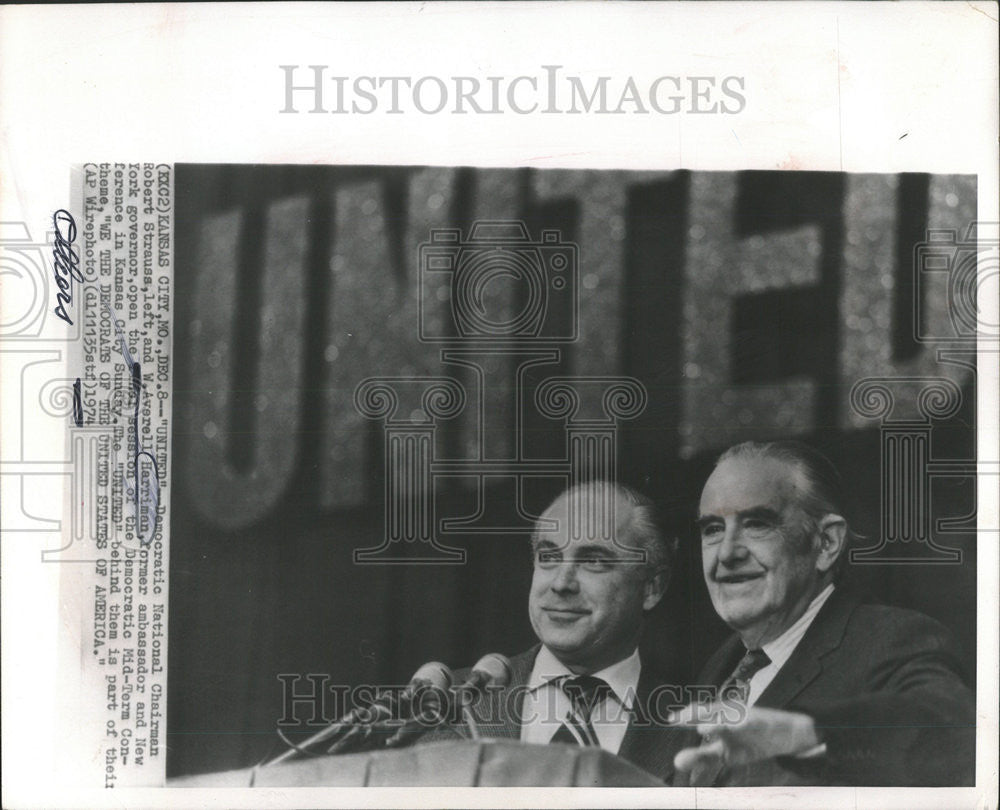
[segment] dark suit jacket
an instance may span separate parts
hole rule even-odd
[[[673,756],[686,736],[683,730],[654,721],[656,717],[667,713],[667,709],[659,710],[649,697],[658,687],[665,703],[674,694],[663,690],[663,679],[644,663],[641,669],[636,691],[635,710],[617,755],[663,780],[673,776]],[[520,739],[522,711],[527,682],[539,649],[539,645],[511,659],[512,671],[511,681],[505,689],[489,691],[473,712],[482,737]],[[421,741],[436,741],[455,738],[457,731],[447,728],[435,730],[424,736]],[[462,683],[469,673],[467,669],[455,673],[456,683]]]
[[[810,714],[827,748],[827,754],[813,759],[778,758],[722,771],[715,785],[774,785],[797,784],[875,786],[954,786],[974,784],[975,746],[975,698],[961,676],[959,662],[947,630],[934,620],[911,610],[862,603],[856,595],[837,587],[791,655],[755,705]],[[720,686],[731,673],[745,650],[738,636],[731,637],[708,662],[698,682]],[[685,775],[678,774],[674,784],[686,784]],[[697,736],[686,743],[698,745]]]

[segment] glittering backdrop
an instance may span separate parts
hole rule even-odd
[[[555,375],[630,375],[642,381],[650,398],[644,414],[622,426],[619,476],[655,496],[684,542],[668,598],[653,614],[642,645],[678,681],[690,678],[725,633],[706,599],[690,519],[713,456],[728,443],[749,438],[793,436],[813,442],[835,458],[850,485],[854,522],[873,542],[880,532],[880,436],[877,422],[851,410],[849,391],[859,377],[947,377],[960,386],[964,402],[956,415],[933,424],[931,450],[936,459],[971,459],[974,454],[974,366],[937,360],[936,345],[912,337],[948,333],[950,294],[945,273],[914,277],[913,249],[928,227],[963,231],[975,217],[976,178],[921,175],[854,175],[803,172],[665,173],[347,167],[191,166],[177,167],[177,279],[167,767],[172,775],[251,765],[270,749],[283,704],[278,673],[324,673],[339,684],[402,683],[420,663],[435,658],[460,667],[489,651],[516,653],[534,641],[525,609],[531,567],[523,534],[458,536],[447,543],[469,552],[463,566],[357,566],[352,551],[380,544],[383,534],[382,426],[362,418],[352,403],[356,383],[375,375],[453,376],[471,385],[471,369],[441,362],[438,346],[418,341],[421,294],[429,324],[447,329],[448,289],[419,284],[418,248],[433,228],[469,228],[475,220],[524,220],[532,236],[551,228],[579,246],[578,337],[556,362],[527,372],[528,389]],[[879,599],[924,610],[953,627],[972,665],[975,649],[975,537],[969,531],[940,541],[965,553],[961,565],[858,566],[853,577]],[[510,458],[515,446],[510,357],[485,365],[482,406],[487,417],[480,437],[472,406],[441,425],[434,450],[438,458],[468,458],[482,439],[488,457]],[[956,476],[931,488],[933,517],[974,514],[975,492],[970,479]],[[563,432],[528,409],[521,430],[536,457],[565,454]],[[477,507],[476,491],[458,475],[437,487],[438,515],[468,515]],[[515,519],[512,481],[498,475],[486,492],[490,517],[508,526]],[[484,305],[497,319],[517,308],[516,288],[488,287]],[[896,418],[916,418],[917,382],[896,382]],[[541,479],[527,485],[526,502],[539,509],[559,484]],[[553,309],[554,329],[572,317]]]

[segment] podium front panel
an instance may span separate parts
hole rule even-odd
[[[631,763],[600,749],[558,744],[533,745],[511,740],[480,740],[430,743],[397,750],[386,750],[339,756],[326,756],[285,762],[274,766],[177,778],[169,781],[171,787],[363,787],[473,787],[546,786],[569,787],[664,787],[662,782]]]

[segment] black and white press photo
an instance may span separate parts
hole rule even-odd
[[[8,5],[0,9],[0,573],[4,808],[550,807],[975,808],[997,806],[1000,435],[997,430],[1000,249],[996,1],[961,3],[201,3]]]
[[[976,177],[913,173],[540,171],[527,169],[185,165],[176,167],[176,310],[169,679],[168,777],[243,770],[244,784],[578,784],[951,786],[971,784],[974,774],[976,610],[975,480],[976,354],[961,274],[975,243]],[[607,753],[599,766],[578,759],[588,747]]]

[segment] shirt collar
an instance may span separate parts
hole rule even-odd
[[[597,672],[588,673],[607,682],[620,703],[630,709],[635,700],[641,666],[637,648],[632,654],[618,662]],[[546,685],[555,678],[574,675],[546,646],[542,645],[536,657],[535,662],[527,683],[528,690],[533,692]]]
[[[768,657],[772,665],[780,669],[789,658],[822,607],[833,592],[835,586],[831,583],[814,598],[801,617],[779,637],[761,647]]]

